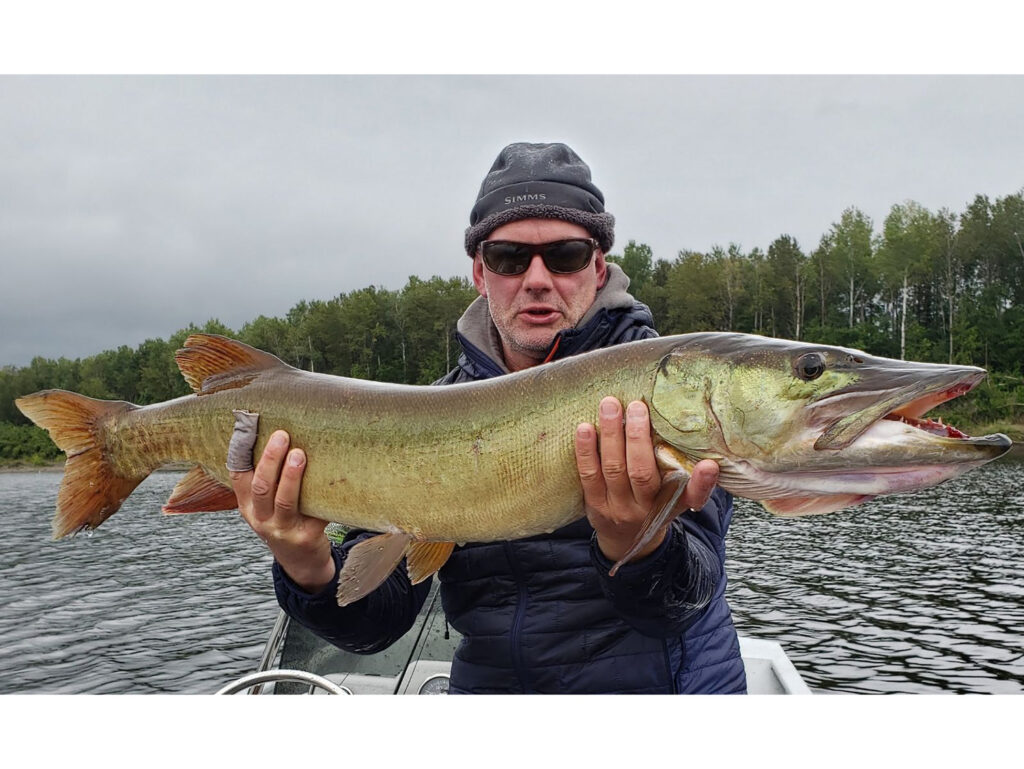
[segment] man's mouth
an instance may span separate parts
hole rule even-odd
[[[519,313],[519,317],[528,323],[540,325],[548,324],[558,319],[562,315],[557,309],[547,306],[533,306],[522,309]]]

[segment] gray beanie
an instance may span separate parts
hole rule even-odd
[[[470,225],[465,234],[465,249],[473,257],[478,246],[495,228],[511,222],[531,218],[557,219],[580,225],[588,230],[606,254],[614,242],[614,216],[604,211],[604,196],[591,180],[590,169],[571,148],[561,143],[513,143],[503,149],[482,183],[476,202],[470,214]]]

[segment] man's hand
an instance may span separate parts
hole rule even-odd
[[[276,431],[271,438],[254,470],[229,472],[242,517],[267,545],[280,565],[296,584],[309,593],[315,593],[327,586],[335,576],[335,566],[329,541],[324,533],[326,522],[300,513],[297,507],[306,458],[301,448],[288,451],[290,439],[285,431]]]
[[[612,562],[618,561],[627,551],[650,513],[661,486],[662,478],[654,452],[649,413],[646,405],[639,401],[630,402],[623,422],[622,405],[615,397],[605,397],[600,404],[598,429],[588,423],[579,425],[575,435],[576,458],[583,489],[586,514],[597,535],[599,549]],[[718,479],[718,465],[710,460],[702,460],[695,467],[677,506],[679,510],[700,509],[707,501]],[[667,524],[646,548],[637,554],[638,559],[652,552],[665,540]]]

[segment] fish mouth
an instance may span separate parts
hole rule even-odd
[[[921,419],[931,409],[943,403],[964,395],[975,387],[983,377],[978,377],[970,381],[964,381],[942,391],[922,396],[884,415],[881,419],[898,421],[936,436],[959,440],[970,440],[971,436],[951,425],[945,423],[941,420]]]
[[[901,423],[927,436],[929,440],[950,441],[958,444],[990,449],[998,455],[1009,449],[1013,442],[1003,434],[972,437],[962,430],[939,419],[924,418],[927,412],[939,405],[966,394],[984,379],[986,373],[981,368],[945,366],[931,376],[919,377],[913,381],[887,389],[840,392],[819,401],[815,406],[827,410],[837,405],[862,406],[831,422],[814,444],[816,450],[834,450],[846,448],[877,424],[888,421]],[[912,378],[908,373],[901,378]]]
[[[924,420],[894,412],[883,417],[883,419],[898,421],[902,423],[940,437],[962,440],[970,440],[971,436],[952,426],[943,422],[941,418],[936,421],[930,419]]]

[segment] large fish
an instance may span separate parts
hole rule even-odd
[[[491,380],[446,387],[400,386],[305,372],[240,342],[212,335],[192,335],[175,359],[195,394],[143,408],[51,389],[16,400],[21,411],[46,430],[68,457],[53,524],[54,538],[102,524],[153,470],[172,461],[195,463],[163,508],[168,513],[226,510],[237,507],[225,461],[238,409],[259,414],[257,457],[273,431],[283,428],[308,456],[299,506],[308,515],[382,533],[353,549],[340,579],[339,602],[348,603],[364,595],[405,557],[413,580],[423,580],[446,562],[454,543],[514,539],[555,530],[585,514],[572,444],[576,424],[595,421],[597,403],[605,395],[649,405],[658,458],[669,479],[657,509],[626,560],[670,517],[692,465],[705,457],[720,463],[720,486],[782,515],[827,513],[861,503],[878,495],[920,489],[954,477],[1004,454],[1012,443],[1004,434],[970,438],[953,427],[921,418],[931,407],[970,391],[986,374],[981,368],[895,361],[848,349],[731,333],[700,333],[643,340],[572,357]]]

